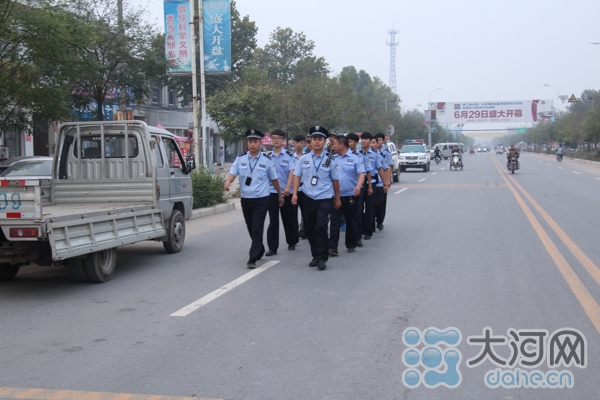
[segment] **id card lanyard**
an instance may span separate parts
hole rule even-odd
[[[260,152],[255,163],[254,162],[254,166],[252,166],[251,159],[250,155],[248,153],[248,163],[250,168],[250,172],[249,176],[247,176],[245,184],[246,186],[250,186],[250,185],[252,181],[252,175],[253,171],[258,163],[261,155],[261,153]]]
[[[311,185],[315,186],[318,182],[318,171],[325,157],[326,156],[322,154],[321,158],[322,157],[320,162],[318,166],[317,166],[315,162],[315,157],[313,153],[312,158],[313,164],[315,168],[315,174],[311,179]]]

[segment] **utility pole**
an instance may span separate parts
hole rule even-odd
[[[199,125],[198,110],[197,76],[196,55],[197,57],[196,36],[196,26],[195,7],[192,1],[191,5],[190,20],[192,34],[191,38],[192,46],[192,86],[193,108],[193,128],[194,150],[194,158],[195,164],[198,168],[200,165],[200,148],[198,126]]]
[[[389,81],[389,85],[393,93],[397,95],[396,80],[396,62],[395,64],[396,47],[400,43],[395,39],[395,35],[399,32],[393,29],[388,32],[390,34],[391,40],[387,44],[390,48],[390,64]],[[387,107],[387,101],[386,104]]]
[[[117,120],[127,120],[127,97],[125,91],[125,86],[120,78],[118,85],[119,87],[119,95],[118,99],[119,103],[119,109],[117,112]],[[125,44],[125,35],[123,23],[123,0],[117,0],[118,15],[118,19],[119,39],[119,45],[122,49]],[[117,69],[122,69],[124,65],[117,65]]]

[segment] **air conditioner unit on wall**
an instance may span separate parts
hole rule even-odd
[[[0,159],[3,160],[10,158],[10,151],[8,147],[0,147]]]

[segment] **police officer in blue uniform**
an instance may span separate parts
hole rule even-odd
[[[357,247],[363,247],[362,236],[362,214],[363,212],[365,198],[370,190],[371,194],[373,190],[371,180],[371,172],[370,164],[368,160],[357,147],[359,147],[360,139],[356,133],[348,133],[346,136],[351,151],[359,157],[365,169],[365,176],[364,183],[359,196],[354,198],[357,204]]]
[[[269,182],[273,185],[279,197],[279,206],[283,205],[284,201],[274,165],[269,156],[260,152],[261,141],[265,134],[257,130],[250,129],[245,134],[249,151],[238,155],[231,167],[225,183],[224,190],[229,192],[231,184],[239,174],[240,180],[241,204],[244,217],[252,242],[247,263],[247,268],[252,269],[256,268],[256,262],[261,259],[265,251],[263,240],[264,225],[270,201]]]
[[[273,150],[270,154],[270,158],[274,164],[280,187],[283,188],[284,198],[284,202],[283,206],[279,207],[279,196],[275,187],[271,185],[270,189],[269,224],[267,230],[267,243],[269,249],[265,255],[272,256],[277,254],[279,243],[279,214],[281,214],[281,218],[288,246],[288,250],[294,250],[298,240],[297,225],[293,223],[294,213],[294,207],[291,202],[291,195],[290,195],[292,180],[291,172],[294,168],[294,160],[293,153],[283,148],[283,143],[287,135],[281,130],[277,129],[271,132],[271,138],[273,145]]]
[[[385,142],[385,136],[383,133],[379,133],[375,135],[377,142],[377,147],[379,151],[382,155],[384,159],[384,164],[388,166],[386,173],[386,179],[385,179],[387,186],[384,186],[383,198],[382,199],[379,207],[376,207],[375,214],[377,228],[381,231],[384,227],[383,223],[385,218],[387,205],[387,193],[392,184],[393,164],[394,166],[392,155],[388,149],[383,146]]]
[[[336,160],[339,173],[339,179],[341,207],[332,211],[329,244],[329,255],[338,255],[338,247],[342,215],[344,216],[346,224],[345,245],[349,253],[354,252],[357,246],[357,242],[358,238],[357,233],[358,205],[357,200],[360,196],[364,181],[365,169],[361,157],[350,151],[347,138],[343,135],[339,135],[331,141],[333,150],[338,154]]]
[[[300,229],[300,225],[298,222],[298,209],[300,209],[301,216],[301,220],[304,221],[304,214],[303,205],[304,195],[302,191],[302,185],[298,190],[298,204],[293,206],[293,220],[295,223],[296,239],[296,243],[298,243],[300,238],[306,239],[307,238],[304,234],[304,228]],[[294,150],[293,155],[294,165],[292,171],[291,179],[290,180],[292,184],[290,189],[293,195],[293,170],[297,164],[301,156],[305,154],[304,147],[306,143],[306,137],[303,135],[295,135],[293,139],[294,145]]]
[[[324,151],[328,130],[320,126],[313,126],[310,130],[312,150],[299,159],[294,172],[294,191],[292,203],[297,205],[298,199],[298,190],[301,184],[305,198],[304,206],[306,231],[311,248],[312,260],[308,265],[314,267],[318,266],[319,270],[325,270],[327,266],[328,254],[328,229],[329,215],[332,208],[339,209],[341,205],[340,197],[339,174],[336,163],[336,156]]]
[[[383,173],[381,159],[378,154],[371,149],[371,143],[374,136],[368,132],[363,132],[360,137],[361,141],[361,153],[365,158],[365,164],[367,164],[370,171],[371,182],[363,192],[364,198],[364,208],[362,211],[362,222],[361,226],[363,238],[365,240],[370,240],[373,233],[374,215],[376,199],[377,195],[375,186],[380,180],[379,175]]]
[[[381,209],[384,199],[385,193],[387,193],[388,186],[387,179],[387,172],[390,167],[386,164],[384,155],[378,150],[377,145],[377,140],[374,136],[371,142],[371,149],[377,156],[380,161],[382,170],[379,173],[378,180],[375,189],[376,193],[374,213],[372,221],[371,220],[372,231],[375,232],[376,226],[376,219],[377,215],[381,215]]]

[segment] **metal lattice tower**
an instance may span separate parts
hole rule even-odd
[[[390,64],[389,81],[389,85],[393,93],[397,93],[396,90],[396,65],[395,61],[396,51],[396,47],[400,43],[396,41],[395,36],[399,31],[393,29],[388,32],[391,36],[391,40],[387,44],[390,48]]]

